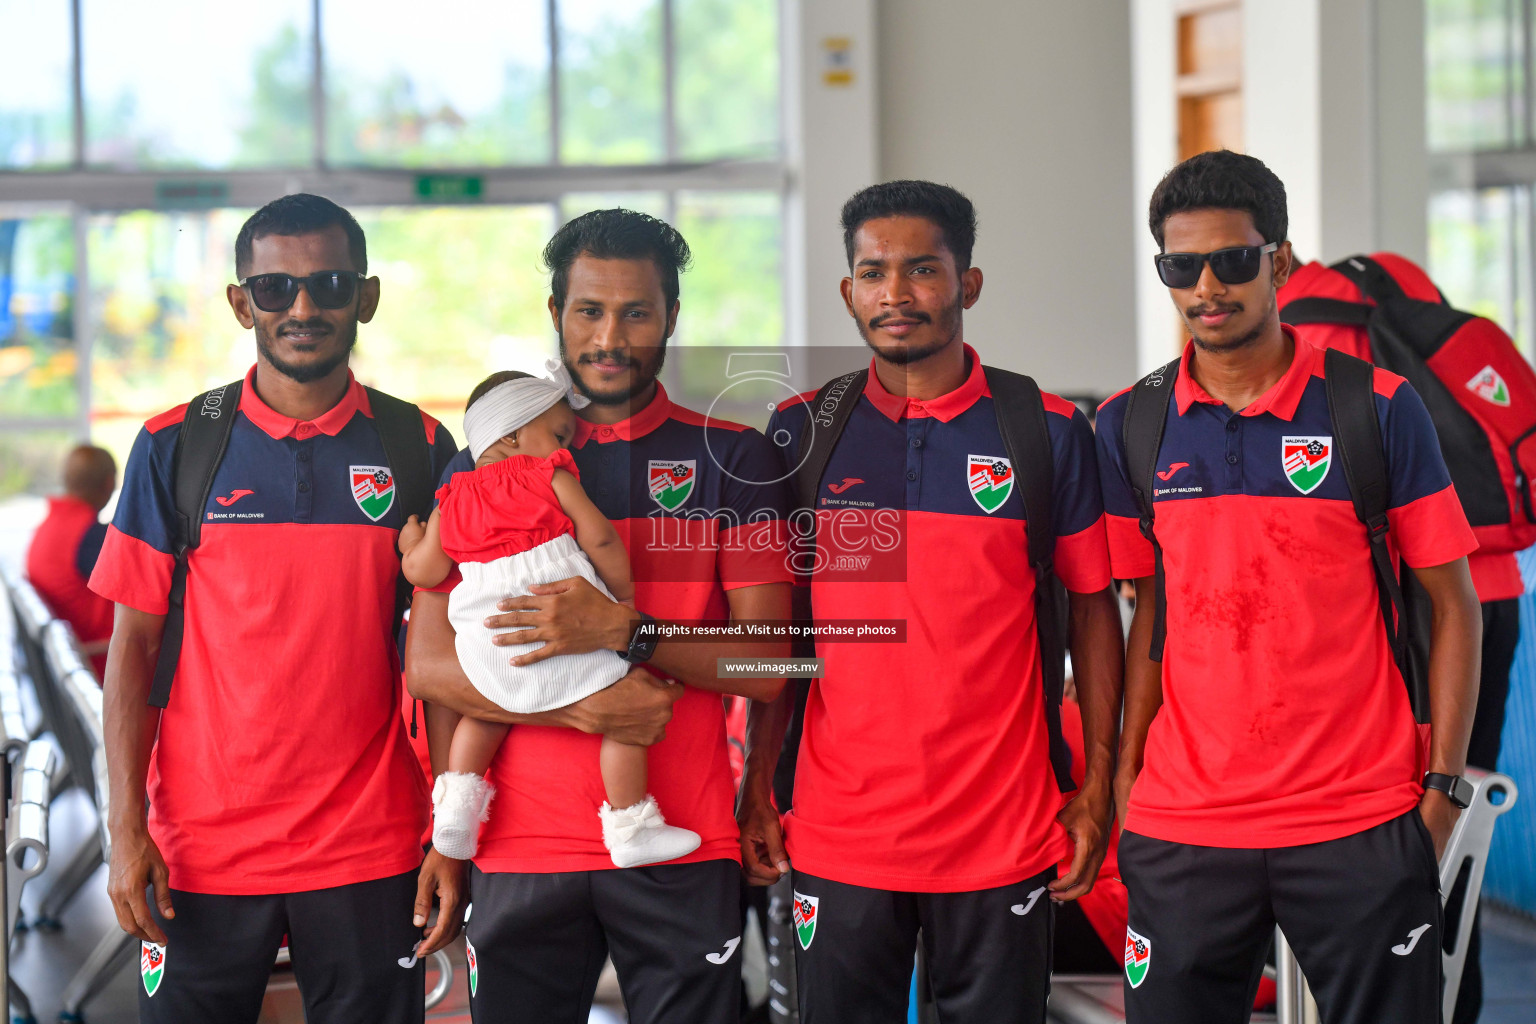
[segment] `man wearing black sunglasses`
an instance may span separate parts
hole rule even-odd
[[[1097,421],[1097,442],[1114,574],[1135,580],[1138,598],[1128,645],[1116,803],[1124,828],[1119,854],[1130,903],[1125,955],[1127,1021],[1245,1022],[1277,922],[1294,948],[1330,1024],[1434,1024],[1440,1020],[1441,915],[1436,860],[1455,822],[1476,689],[1481,617],[1465,559],[1475,546],[1422,400],[1400,376],[1354,364],[1371,392],[1365,428],[1378,427],[1389,481],[1385,528],[1404,564],[1412,567],[1434,607],[1428,687],[1430,746],[1422,748],[1407,689],[1389,646],[1366,529],[1356,515],[1344,459],[1340,425],[1332,416],[1323,353],[1280,322],[1275,295],[1293,270],[1283,185],[1261,161],[1225,151],[1196,156],[1171,170],[1151,197],[1150,228],[1161,250],[1155,262],[1192,339],[1181,358],[1103,404]]]
[[[255,1021],[276,953],[285,934],[309,1022],[420,1022],[424,1016],[422,956],[454,939],[464,911],[462,868],[432,853],[423,864],[420,838],[427,823],[426,785],[403,730],[396,632],[397,531],[404,520],[384,421],[417,451],[419,474],[431,480],[456,451],[448,432],[416,409],[364,388],[347,369],[358,328],[379,306],[379,279],[368,275],[364,232],[348,212],[318,195],[290,195],[266,205],[247,221],[234,244],[237,279],[226,294],[237,320],[256,334],[256,363],[243,380],[149,420],[133,445],[120,499],[90,586],[118,606],[104,687],[112,840],[109,891],[121,927],[140,940],[140,1019],[148,1022]],[[174,686],[156,708],[158,651],[178,644],[174,607],[181,564],[186,565]],[[179,563],[181,493],[202,484],[199,543]],[[229,424],[209,477],[194,470],[210,426]],[[432,930],[423,928],[434,894],[443,910]]]

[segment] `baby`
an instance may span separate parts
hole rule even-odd
[[[627,554],[616,531],[583,491],[572,455],[566,448],[575,433],[575,409],[588,401],[573,392],[565,367],[552,359],[547,379],[513,371],[469,405],[465,416],[466,441],[475,460],[475,471],[455,474],[437,493],[438,505],[424,528],[413,515],[398,536],[405,575],[415,586],[436,587],[458,563],[463,579],[450,594],[449,617],[456,631],[456,651],[466,675],[483,696],[510,712],[530,714],[567,706],[618,681],[629,669],[617,653],[605,650],[556,656],[519,668],[508,659],[539,648],[541,643],[497,647],[483,622],[501,599],[529,594],[531,586],[581,576],[609,596],[632,605],[634,590]],[[619,868],[658,863],[689,854],[701,844],[696,832],[666,825],[647,787],[647,750],[604,736],[599,752],[606,800],[599,811],[605,845]],[[486,819],[493,791],[484,776],[510,726],[464,717],[455,725],[446,770],[435,782],[433,846],[446,856],[466,860],[476,853],[479,824]]]

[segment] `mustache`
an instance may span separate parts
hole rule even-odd
[[[932,323],[931,315],[921,312],[915,311],[907,313],[888,312],[879,315],[869,321],[868,325],[871,329],[875,329],[892,320],[911,320],[923,323]]]
[[[577,360],[578,364],[586,364],[590,363],[608,365],[635,367],[639,366],[639,361],[631,356],[616,354],[588,354],[580,356]]]
[[[301,321],[294,319],[287,320],[278,326],[275,334],[280,335],[295,330],[312,331],[318,333],[330,333],[332,328],[324,319],[315,318],[307,321]]]
[[[1190,318],[1220,313],[1237,313],[1243,311],[1244,307],[1240,302],[1231,305],[1213,304],[1206,304],[1189,307],[1185,310],[1185,315]]]

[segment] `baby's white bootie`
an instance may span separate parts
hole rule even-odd
[[[614,809],[604,801],[599,812],[602,823],[604,843],[615,865],[622,868],[665,862],[687,855],[699,847],[701,840],[698,834],[689,830],[666,825],[654,797],[648,794],[644,800],[628,808]]]
[[[436,778],[432,794],[434,812],[433,847],[445,856],[454,859],[469,859],[476,854],[479,825],[488,818],[488,807],[495,789],[481,776],[472,773],[446,772]]]

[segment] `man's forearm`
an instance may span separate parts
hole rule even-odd
[[[143,827],[148,768],[160,718],[160,710],[147,704],[159,652],[164,616],[151,616],[119,604],[116,612],[113,636],[109,648],[103,691],[103,729],[111,799],[108,826],[112,832]]]
[[[1482,615],[1464,561],[1417,572],[1430,595],[1433,607],[1429,672],[1431,735],[1429,771],[1452,775],[1463,775],[1479,690]]]
[[[794,705],[795,694],[793,681],[784,686],[778,697],[769,702],[752,700],[747,712],[742,798],[767,799],[771,794],[773,779]]]
[[[783,680],[779,678],[749,678],[720,675],[717,659],[781,659],[789,656],[789,643],[775,641],[689,642],[672,640],[658,643],[655,653],[648,664],[658,671],[697,689],[749,697],[756,703],[760,700],[773,701],[783,688]]]
[[[1161,685],[1161,664],[1150,659],[1150,646],[1155,598],[1153,581],[1151,577],[1136,581],[1137,605],[1128,636],[1124,680],[1124,713],[1122,719],[1117,772],[1135,778],[1142,765],[1145,744],[1151,724],[1162,704]]]
[[[1071,620],[1070,641],[1073,669],[1083,721],[1085,759],[1084,786],[1096,781],[1108,786],[1114,770],[1123,689],[1125,660],[1118,603],[1113,591],[1107,588],[1095,594],[1071,594]]]
[[[407,686],[412,696],[465,716],[506,724],[568,726],[574,725],[570,707],[531,715],[508,712],[485,697],[474,687],[460,665],[454,644],[454,632],[447,616],[447,595],[421,591],[413,600],[405,654],[405,667]]]

